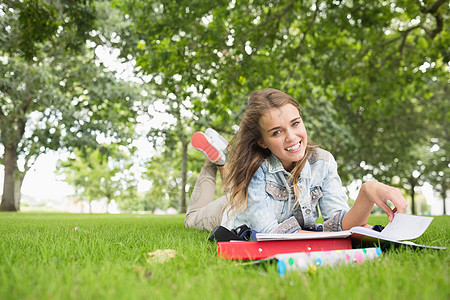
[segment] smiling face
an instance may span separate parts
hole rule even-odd
[[[261,117],[259,123],[261,130],[262,141],[261,139],[258,144],[263,148],[267,148],[279,159],[286,171],[292,171],[295,165],[295,163],[303,158],[305,154],[307,143],[307,133],[298,109],[291,104],[285,104],[283,106],[267,110]]]

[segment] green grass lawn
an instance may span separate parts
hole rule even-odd
[[[140,215],[96,215],[36,213],[0,213],[0,299],[216,299],[435,299],[450,299],[449,265],[450,261],[449,249],[441,251],[433,250],[414,251],[409,249],[401,249],[382,253],[380,261],[369,261],[359,265],[346,265],[335,267],[319,267],[315,273],[291,273],[279,277],[276,265],[252,266],[239,262],[217,258],[217,246],[207,241],[209,233],[185,229],[183,225],[184,215],[170,216]],[[450,217],[436,217],[427,231],[415,243],[448,247],[450,232]],[[176,256],[162,264],[157,262],[147,262],[148,253],[158,249],[170,249],[177,250]],[[386,225],[387,216],[371,216],[371,223]]]

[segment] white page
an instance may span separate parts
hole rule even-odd
[[[345,238],[350,236],[350,233],[356,233],[381,239],[386,239],[395,241],[399,241],[415,239],[423,234],[429,226],[434,217],[428,217],[400,214],[395,213],[392,223],[391,221],[381,233],[369,228],[359,227],[353,227],[350,231],[330,232],[317,232],[305,233],[285,234],[257,233],[256,237],[258,241],[277,240],[294,240],[313,239],[336,238]]]
[[[256,237],[258,241],[279,240],[297,240],[316,239],[339,238],[346,238],[350,236],[350,231],[339,231],[337,232],[303,232],[291,234],[283,234],[261,233],[256,233]]]
[[[433,219],[433,217],[416,216],[414,215],[398,214],[396,213],[392,222],[391,222],[385,227],[381,233],[381,236],[388,237],[392,239],[399,240],[409,240],[414,239],[422,235],[426,230],[429,226]]]
[[[383,237],[382,233],[374,230],[370,228],[362,227],[358,226],[350,229],[351,233],[354,234],[354,233],[359,234],[364,236],[368,236],[378,238],[383,238]]]

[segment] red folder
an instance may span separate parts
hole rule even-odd
[[[320,239],[298,240],[286,240],[264,241],[240,241],[218,242],[218,256],[229,259],[255,260],[268,258],[277,254],[297,252],[325,251],[330,250],[341,250],[352,249],[352,241],[348,238],[340,238],[338,239]]]

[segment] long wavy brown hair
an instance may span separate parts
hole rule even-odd
[[[297,101],[287,94],[275,89],[268,88],[268,89],[254,91],[250,94],[247,106],[242,118],[238,132],[231,141],[231,150],[227,158],[227,171],[224,177],[224,185],[226,193],[229,198],[230,212],[234,213],[246,209],[248,201],[248,192],[249,184],[254,175],[265,159],[271,156],[271,150],[262,148],[258,145],[258,141],[262,140],[260,123],[260,119],[267,110],[274,108],[278,108],[287,104],[291,104],[296,107],[301,115],[301,110]],[[297,184],[302,170],[306,162],[308,155],[315,146],[308,140],[304,157],[297,162],[291,173],[291,178],[297,200],[301,192]]]

